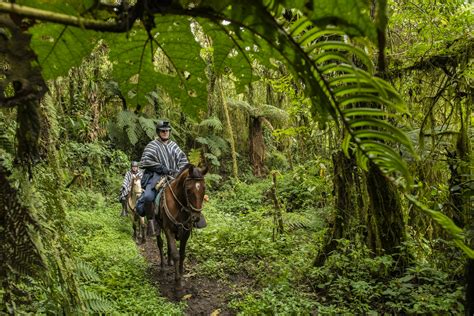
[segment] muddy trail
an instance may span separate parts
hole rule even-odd
[[[158,250],[155,238],[148,238],[146,243],[140,246],[140,251],[149,264],[147,273],[153,285],[158,288],[162,296],[173,302],[187,301],[187,307],[185,310],[186,315],[236,315],[235,311],[230,310],[227,306],[229,294],[235,291],[236,284],[231,286],[223,281],[201,276],[197,276],[194,271],[196,264],[187,258],[185,262],[184,287],[183,296],[180,298],[175,295],[174,286],[174,268],[165,264],[165,268],[164,273],[160,273],[160,263]],[[244,286],[245,280],[236,280],[237,287]]]

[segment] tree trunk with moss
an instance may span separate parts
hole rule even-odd
[[[264,118],[250,114],[249,121],[249,157],[253,172],[254,176],[260,177],[265,174],[265,168],[264,164],[265,156],[265,145],[263,133],[262,120]],[[248,87],[248,92],[247,96],[249,104],[255,104],[254,99],[252,83]],[[269,95],[268,94],[268,86],[266,87],[267,93],[266,97],[268,102]]]
[[[358,205],[358,199],[355,179],[359,177],[358,169],[353,158],[347,158],[341,150],[332,155],[334,170],[334,175],[333,182],[335,201],[335,214],[332,226],[331,232],[328,236],[322,249],[314,261],[314,266],[320,266],[324,265],[327,255],[337,248],[337,239],[346,238],[353,239],[351,233],[356,231],[351,229],[355,219],[355,211]]]
[[[249,143],[249,149],[250,159],[252,166],[254,175],[261,178],[265,173],[265,168],[264,164],[265,156],[265,147],[261,117],[256,117],[250,116]]]
[[[228,140],[230,144],[231,149],[232,163],[232,167],[233,177],[237,179],[238,179],[238,171],[237,156],[235,144],[234,135],[231,122],[229,113],[227,103],[225,99],[223,89],[222,78],[220,78],[220,93],[222,101],[223,110],[225,115],[226,121],[226,128],[228,136]]]
[[[367,176],[367,187],[369,199],[369,206],[367,212],[367,223],[368,229],[367,244],[376,255],[391,254],[395,254],[399,259],[403,259],[401,263],[404,263],[404,257],[400,255],[400,247],[406,239],[406,232],[402,209],[399,195],[395,186],[377,167],[371,164]]]

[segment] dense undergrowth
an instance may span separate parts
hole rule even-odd
[[[158,292],[147,279],[146,272],[147,265],[131,237],[129,220],[118,217],[119,209],[117,203],[111,202],[99,193],[84,190],[77,192],[71,192],[69,197],[70,207],[67,214],[71,227],[68,237],[70,238],[75,259],[79,262],[85,272],[81,279],[81,284],[84,289],[102,297],[107,304],[106,312],[116,312],[129,314],[152,315],[178,315],[182,313],[182,306],[169,303],[164,299],[160,297]]]
[[[212,193],[210,202],[205,209],[210,225],[204,230],[195,232],[189,247],[189,256],[199,263],[195,272],[231,283],[242,282],[229,297],[229,306],[235,311],[244,315],[265,314],[308,314],[317,310],[320,314],[403,313],[445,313],[462,314],[462,263],[460,254],[440,259],[445,251],[457,252],[457,249],[445,242],[443,252],[435,253],[426,243],[423,252],[422,241],[411,238],[406,246],[411,251],[418,250],[417,258],[412,261],[406,270],[400,272],[392,256],[373,256],[368,249],[357,242],[339,240],[337,249],[329,255],[324,267],[313,267],[313,260],[322,243],[326,228],[325,220],[331,216],[332,209],[324,205],[303,208],[284,213],[285,234],[274,236],[273,207],[266,193],[272,184],[265,180],[249,184],[241,183],[229,183],[221,191]],[[300,167],[280,178],[282,184],[279,193],[281,197],[289,196],[291,191],[296,200],[290,201],[282,197],[283,204],[294,204],[309,205],[306,192],[295,192],[295,186],[289,185],[294,181],[308,181],[313,176],[312,186],[307,185],[299,190],[327,191],[327,183],[317,176],[306,175],[308,168]],[[297,201],[298,197],[306,201]]]
[[[226,296],[229,309],[238,314],[247,315],[265,314],[286,315],[318,313],[323,314],[364,314],[368,313],[411,314],[463,314],[462,256],[450,243],[441,239],[428,241],[416,235],[409,238],[405,246],[412,255],[412,262],[401,272],[392,256],[375,256],[358,241],[339,240],[337,249],[329,253],[325,265],[318,267],[313,266],[313,260],[322,246],[333,213],[329,179],[322,174],[318,163],[313,161],[278,176],[277,191],[283,213],[284,233],[277,233],[273,200],[269,191],[273,185],[270,179],[247,178],[245,182],[230,179],[209,190],[210,200],[204,208],[209,227],[194,231],[188,244],[187,267],[196,275],[226,283],[231,290]],[[49,216],[50,232],[59,227],[65,231],[64,240],[50,240],[51,244],[45,243],[46,253],[63,262],[61,268],[70,273],[77,286],[81,304],[70,312],[81,313],[172,315],[184,314],[186,302],[172,303],[161,297],[159,292],[147,279],[147,263],[132,240],[130,222],[119,217],[119,205],[116,201],[116,194],[121,181],[118,170],[126,165],[120,152],[113,152],[106,155],[90,146],[88,152],[78,145],[76,151],[84,153],[83,158],[93,161],[91,169],[83,171],[83,179],[59,190],[60,196],[48,193],[60,178],[62,183],[70,183],[72,175],[42,167],[37,167],[34,187],[30,193],[40,216]],[[61,312],[67,291],[56,286],[64,286],[65,280],[50,284],[33,279],[23,280],[21,288],[30,294],[29,305],[17,306],[17,311],[44,313]],[[66,165],[73,170],[73,160],[62,155]],[[61,214],[63,209],[64,217],[55,218],[50,214]],[[68,273],[58,273],[57,280]],[[48,215],[47,209],[57,209]],[[59,247],[62,256],[54,252]]]
[[[328,232],[327,222],[333,212],[330,199],[324,203],[315,203],[310,195],[328,191],[329,184],[313,172],[306,174],[308,168],[301,167],[280,177],[278,194],[284,207],[283,218],[285,233],[276,234],[273,203],[268,193],[272,185],[271,180],[255,180],[249,183],[228,181],[210,193],[210,201],[204,207],[209,226],[202,230],[195,230],[188,246],[188,269],[192,267],[194,274],[225,282],[232,290],[227,295],[228,306],[233,312],[245,315],[269,314],[282,315],[309,314],[316,311],[320,314],[463,314],[463,269],[462,254],[448,242],[442,239],[425,240],[418,234],[411,235],[404,247],[413,254],[412,261],[404,271],[399,271],[393,256],[375,256],[358,241],[339,240],[337,249],[329,254],[324,266],[316,267],[312,263]],[[57,209],[53,214],[60,215],[63,208],[65,217],[49,217],[50,227],[44,228],[52,237],[57,226],[65,231],[64,240],[48,239],[44,246],[46,258],[60,258],[59,273],[49,267],[57,279],[71,272],[78,288],[82,304],[75,312],[153,315],[179,315],[184,313],[186,303],[172,303],[161,297],[159,291],[146,279],[147,264],[131,238],[131,224],[118,216],[119,208],[115,193],[121,178],[111,176],[107,186],[97,186],[93,189],[78,185],[62,191],[60,197],[46,194],[55,181],[49,169],[37,169],[36,186],[28,191],[38,210],[38,218],[51,216],[46,210]],[[67,291],[62,286],[69,281],[46,283],[34,278],[27,278],[17,287],[29,296],[24,305],[16,306],[16,310],[26,313],[54,314],[62,310]],[[303,180],[306,186],[297,186]]]

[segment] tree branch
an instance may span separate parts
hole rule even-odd
[[[78,17],[29,7],[15,4],[12,3],[0,2],[0,12],[14,14],[24,17],[66,25],[84,28],[85,29],[108,32],[127,32],[133,23],[127,23],[124,21],[120,23],[103,21]]]

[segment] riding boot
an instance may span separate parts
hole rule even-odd
[[[194,226],[197,228],[203,228],[207,226],[207,223],[205,218],[203,214],[200,214],[200,216],[199,220],[194,223]]]
[[[128,215],[127,210],[127,202],[125,199],[121,201],[122,203],[122,210],[120,216],[125,217]]]
[[[153,202],[144,202],[143,208],[144,206],[145,216],[147,217],[148,223],[147,231],[147,235],[156,235],[156,222],[154,219],[154,213],[153,206]]]

